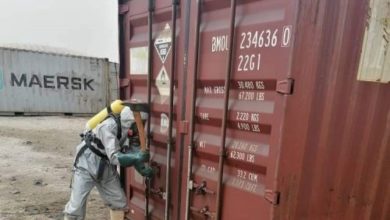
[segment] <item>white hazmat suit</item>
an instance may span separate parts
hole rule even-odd
[[[76,157],[74,163],[74,174],[72,179],[70,199],[66,205],[64,210],[65,220],[84,220],[86,213],[86,204],[87,198],[92,188],[96,186],[98,191],[105,203],[110,208],[111,220],[123,220],[124,216],[124,212],[127,208],[127,201],[124,191],[121,186],[119,176],[116,170],[116,165],[129,166],[135,165],[134,162],[142,163],[149,159],[149,154],[144,152],[140,152],[129,154],[125,154],[120,151],[126,142],[128,130],[134,122],[134,115],[128,106],[121,111],[119,124],[117,118],[113,117],[109,117],[97,126],[93,131],[85,134],[90,138],[86,138],[77,146]],[[145,176],[151,176],[153,172],[149,167],[143,167],[141,174]],[[141,114],[142,118],[146,118],[147,114]],[[120,124],[121,129],[117,129]],[[118,136],[118,132],[123,133]]]

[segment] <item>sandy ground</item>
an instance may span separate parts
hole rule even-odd
[[[63,219],[62,211],[70,195],[70,190],[69,186],[71,177],[71,172],[74,150],[80,139],[78,134],[83,130],[87,118],[54,116],[50,117],[0,117],[0,220],[30,220]],[[95,188],[89,197],[87,215],[87,219],[100,220],[109,219],[109,211],[104,205]]]

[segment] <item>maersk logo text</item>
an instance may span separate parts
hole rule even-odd
[[[93,83],[94,79],[81,78],[77,77],[56,76],[52,75],[44,75],[40,76],[35,74],[28,75],[24,73],[18,76],[14,73],[11,73],[11,80],[10,82],[12,87],[35,87],[53,89],[60,89],[83,90],[88,90],[95,91],[91,84]],[[1,84],[0,87],[1,90]],[[1,78],[0,81],[1,83]]]

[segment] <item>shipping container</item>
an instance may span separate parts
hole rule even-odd
[[[293,219],[300,220],[339,219],[345,220],[366,219],[381,220],[390,219],[390,87],[385,69],[390,62],[384,51],[388,51],[388,42],[382,41],[375,47],[377,37],[372,37],[371,22],[381,22],[385,29],[374,26],[388,40],[389,3],[383,0],[229,0],[158,0],[119,0],[120,46],[120,96],[124,99],[137,99],[151,104],[148,141],[151,155],[150,165],[156,169],[156,177],[147,181],[129,167],[122,174],[129,205],[128,218],[133,220],[150,219],[185,219],[250,220]],[[371,65],[373,48],[381,48],[381,61]],[[364,77],[372,68],[374,77]]]
[[[57,50],[30,50],[19,47],[0,47],[0,115],[20,113],[27,114],[56,114],[60,113],[75,114],[92,114],[98,112],[113,100],[117,99],[119,94],[119,87],[118,76],[119,68],[118,64],[112,63],[106,59],[72,55],[67,53],[62,53]]]

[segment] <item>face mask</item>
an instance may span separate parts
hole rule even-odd
[[[123,130],[128,130],[131,126],[134,121],[132,120],[121,120],[122,131]]]
[[[122,126],[122,138],[127,137],[128,136],[128,132],[129,128],[126,128]]]
[[[126,130],[130,128],[131,125],[134,121],[134,117],[133,113],[130,109],[129,107],[125,107],[122,111],[120,115],[121,120],[122,130]]]

